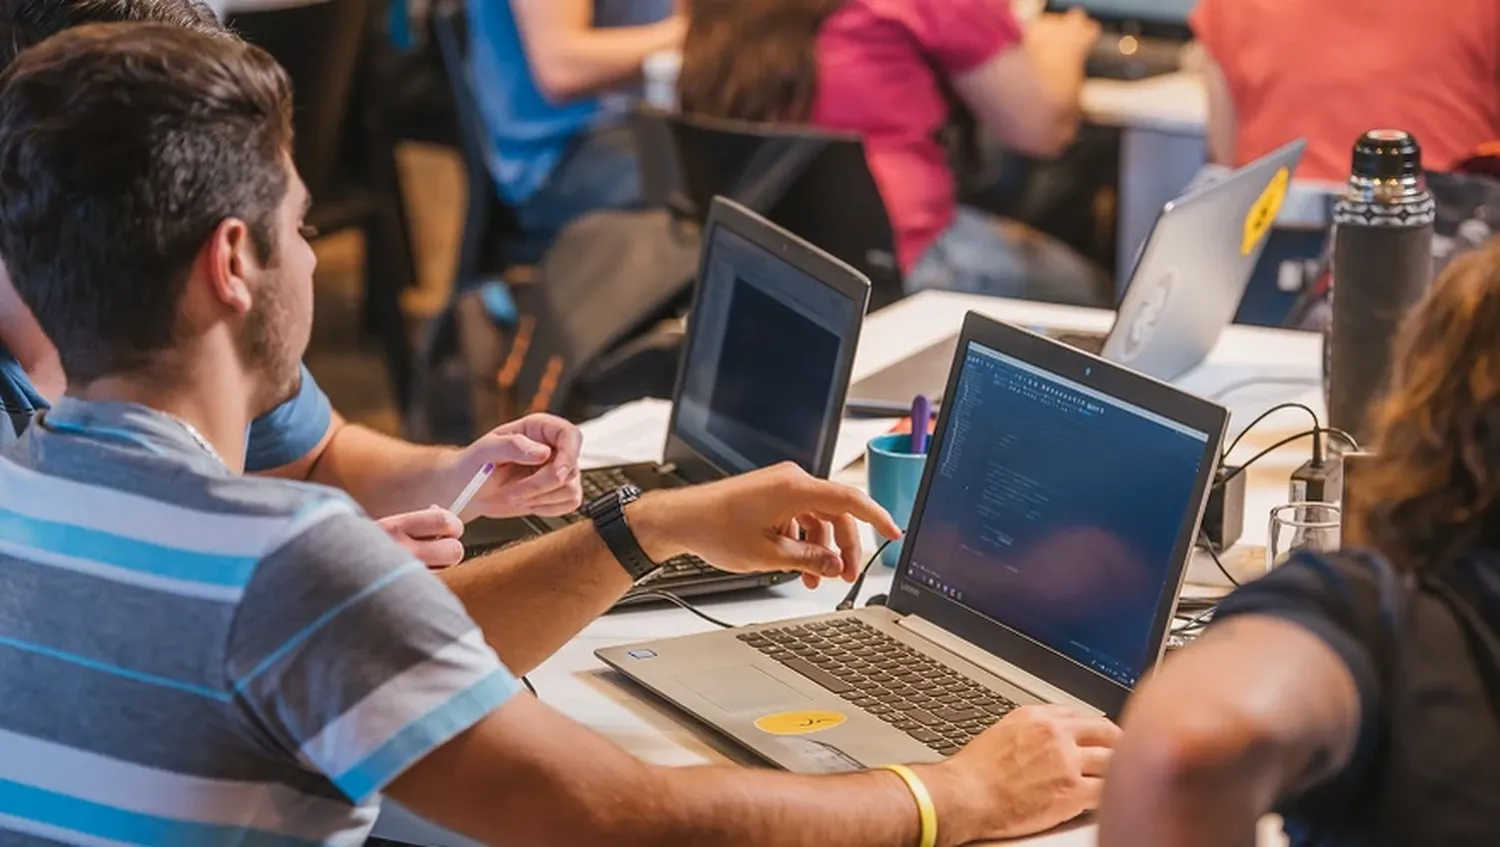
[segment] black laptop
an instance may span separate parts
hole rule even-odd
[[[716,198],[706,224],[698,284],[688,321],[686,346],[678,374],[663,462],[615,466],[583,472],[585,502],[630,483],[645,491],[705,483],[791,460],[815,476],[829,476],[859,334],[869,294],[869,281],[856,270],[729,200]],[[794,574],[728,574],[695,557],[683,555],[642,581],[622,603],[651,599],[648,591],[688,596],[766,586],[790,579]],[[468,555],[475,555],[585,519],[577,512],[563,517],[474,521],[464,539]]]

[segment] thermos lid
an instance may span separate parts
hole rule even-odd
[[[1388,129],[1375,129],[1365,133],[1354,143],[1352,170],[1353,176],[1371,179],[1392,179],[1421,175],[1421,151],[1417,140],[1407,131]]]

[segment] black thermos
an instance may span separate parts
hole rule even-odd
[[[1389,379],[1393,338],[1404,314],[1426,291],[1432,279],[1432,244],[1435,203],[1424,182],[1418,142],[1409,133],[1397,130],[1371,130],[1354,143],[1352,170],[1345,190],[1334,206],[1334,246],[1331,326],[1325,344],[1325,378],[1330,425],[1368,439],[1370,409],[1383,393]]]

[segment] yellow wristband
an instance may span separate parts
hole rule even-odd
[[[880,768],[891,772],[900,777],[907,786],[916,802],[919,812],[920,831],[918,847],[936,847],[938,832],[938,818],[936,808],[926,786],[917,774],[905,765],[885,765]]]

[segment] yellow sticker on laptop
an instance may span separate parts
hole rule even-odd
[[[755,720],[755,727],[765,733],[781,736],[790,736],[811,734],[839,726],[847,720],[845,714],[824,710],[805,710],[772,714]]]
[[[1288,193],[1290,178],[1290,170],[1284,167],[1278,170],[1251,208],[1244,223],[1242,246],[1242,256],[1248,256],[1272,228]]]

